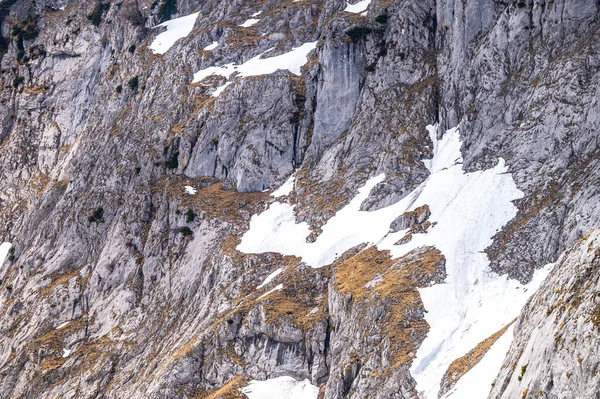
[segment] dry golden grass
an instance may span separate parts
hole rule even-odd
[[[339,265],[336,269],[336,288],[338,291],[352,294],[355,300],[359,300],[372,291],[364,286],[376,277],[377,274],[384,274],[393,266],[398,262],[390,258],[389,251],[378,251],[374,246],[358,253]]]
[[[42,353],[49,354],[43,357],[40,364],[40,368],[43,375],[59,368],[65,363],[67,359],[62,357],[63,339],[69,335],[85,328],[85,322],[81,317],[79,319],[72,321],[67,325],[60,329],[51,328],[44,334],[34,339],[31,343],[27,345],[27,352],[38,355]]]
[[[30,181],[31,186],[34,192],[40,197],[46,190],[50,182],[49,176],[45,174],[38,170],[32,177]]]
[[[384,332],[388,338],[393,352],[392,367],[388,371],[411,361],[417,348],[415,343],[419,341],[426,333],[429,327],[423,318],[412,316],[421,313],[422,303],[417,288],[427,286],[439,276],[445,265],[445,259],[439,251],[431,246],[415,250],[399,259],[391,259],[388,251],[378,251],[374,245],[351,257],[337,266],[335,278],[335,287],[339,292],[352,294],[352,302],[356,305],[374,302],[385,304],[388,311]],[[367,287],[368,283],[372,281],[378,276],[380,282],[371,287]],[[366,305],[367,310],[371,307]]]
[[[385,8],[390,7],[393,3],[394,5],[395,0],[382,0],[384,1],[380,1],[378,5],[380,6],[378,7]]]
[[[45,85],[35,85],[37,86],[32,86],[27,88],[25,91],[25,93],[31,95],[35,95],[47,92],[49,89],[49,87]]]
[[[65,336],[67,335],[85,328],[85,323],[84,319],[80,318],[70,322],[70,323],[60,329],[51,328],[48,332],[41,336],[34,339],[32,344],[37,348],[44,346],[54,347],[53,346],[59,347],[55,344],[59,341]]]
[[[153,192],[163,192],[171,200],[178,199],[182,208],[192,209],[204,218],[228,221],[245,226],[243,214],[253,214],[263,209],[261,205],[269,199],[269,193],[258,192],[240,193],[233,189],[224,189],[223,182],[211,177],[206,177],[194,179],[184,179],[179,176],[169,175],[163,177],[159,183],[152,187]],[[193,195],[188,194],[184,191],[186,184],[197,188],[197,193]]]
[[[444,379],[441,384],[446,387],[446,391],[452,388],[456,383],[463,376],[476,365],[478,364],[492,346],[507,330],[516,320],[515,319],[498,331],[480,343],[468,353],[460,358],[457,359],[452,362],[444,376]]]
[[[51,372],[63,366],[67,359],[61,356],[57,357],[48,357],[43,359],[41,364],[40,366],[42,373],[43,374]]]
[[[296,296],[292,290],[286,289],[272,293],[264,299],[268,299],[265,303],[263,308],[267,317],[267,323],[277,325],[284,319],[291,322],[306,332],[313,327],[318,320],[323,320],[326,316],[326,311],[325,306],[327,302],[327,297],[323,297],[319,303],[310,306],[300,297]],[[313,308],[317,308],[317,312],[311,313]]]
[[[65,179],[63,180],[57,181],[54,185],[55,188],[63,190],[66,190],[70,181],[69,179]]]
[[[304,168],[297,172],[296,179],[296,190],[300,195],[296,196],[300,206],[295,210],[300,214],[307,216],[314,214],[317,209],[319,218],[310,218],[311,230],[318,231],[326,221],[330,219],[340,209],[349,202],[351,195],[349,191],[344,189],[344,183],[343,179],[334,179],[326,181],[320,181],[315,179],[310,173],[309,168]]]
[[[51,274],[49,277],[51,281],[48,285],[41,289],[40,292],[45,295],[49,294],[52,291],[61,285],[68,288],[69,281],[73,278],[79,276],[79,269],[68,269],[65,271]]]
[[[210,393],[198,396],[197,399],[244,399],[248,397],[242,393],[240,389],[247,385],[247,379],[242,376],[237,376],[229,382],[222,387]]]

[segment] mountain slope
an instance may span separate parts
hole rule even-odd
[[[184,398],[292,395],[331,398],[409,398],[447,394],[456,397],[485,396],[511,342],[512,327],[497,336],[519,313],[560,254],[599,225],[598,89],[599,85],[598,3],[591,0],[518,1],[377,0],[348,3],[344,0],[174,0],[148,1],[11,0],[1,3],[0,184],[0,308],[0,389],[9,398]],[[514,328],[516,337],[506,362],[518,362],[515,350],[528,340],[527,307]],[[491,395],[513,395],[515,388],[505,362]],[[552,275],[534,300],[547,296],[566,279]],[[478,354],[458,371],[453,366],[470,353]],[[476,391],[463,381],[481,381]],[[449,386],[444,375],[459,378]]]

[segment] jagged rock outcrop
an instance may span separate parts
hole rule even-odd
[[[490,398],[535,398],[539,397],[556,398],[590,398],[598,396],[598,341],[600,337],[600,307],[598,299],[598,293],[600,281],[600,232],[595,231],[561,255],[549,277],[527,304],[515,326],[514,334],[515,338],[490,394]]]
[[[381,252],[372,247],[346,258],[334,266],[335,276],[329,298],[332,324],[331,350],[330,357],[332,366],[324,398],[361,397],[367,392],[376,397],[403,398],[416,397],[416,390],[408,369],[415,352],[427,333],[428,326],[423,317],[424,309],[417,288],[443,282],[446,276],[444,258],[438,250],[426,247],[412,252],[397,260],[392,260],[387,252]]]

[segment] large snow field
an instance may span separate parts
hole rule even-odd
[[[551,266],[538,271],[528,286],[498,275],[489,269],[489,261],[484,251],[492,242],[492,237],[517,214],[513,201],[522,197],[503,159],[492,169],[467,173],[463,170],[459,128],[450,129],[438,140],[435,126],[427,126],[434,147],[432,160],[424,161],[431,173],[428,179],[402,200],[388,207],[371,212],[360,211],[360,205],[368,196],[372,188],[384,180],[383,174],[368,180],[354,199],[326,223],[321,234],[313,244],[305,241],[310,232],[308,224],[295,222],[294,206],[278,202],[274,203],[263,213],[253,216],[248,229],[237,248],[244,253],[274,252],[301,257],[304,262],[313,267],[321,267],[329,264],[348,249],[363,243],[374,245],[381,250],[388,250],[395,259],[416,248],[423,246],[436,246],[446,258],[447,279],[444,283],[421,289],[420,294],[427,312],[426,319],[430,326],[430,332],[418,351],[410,369],[424,398],[437,398],[441,378],[452,361],[466,354],[479,343],[512,321],[548,273]],[[402,245],[394,245],[407,231],[390,233],[389,225],[399,215],[426,204],[430,206],[431,213],[430,222],[435,225],[425,233],[413,235],[412,240]],[[452,398],[470,398],[485,397],[498,370],[497,363],[490,360],[491,352],[476,367],[481,393],[462,392],[458,383]],[[503,356],[512,340],[502,337],[493,348],[495,356]]]

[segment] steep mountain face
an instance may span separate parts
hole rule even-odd
[[[598,297],[600,250],[600,237],[597,231],[588,236],[560,257],[551,275],[526,306],[515,327],[515,338],[492,391],[492,396],[505,398],[520,397],[526,398],[543,397],[555,398],[566,397],[598,397],[598,347],[597,342],[600,323],[600,308]]]
[[[597,341],[595,289],[597,233],[578,241],[600,225],[599,91],[600,83],[599,3],[594,0],[515,1],[391,0],[168,0],[152,1],[4,0],[0,5],[1,34],[0,115],[0,280],[0,396],[10,398],[195,398],[270,397],[343,398],[532,397],[540,392],[547,397],[597,396],[593,344]]]

